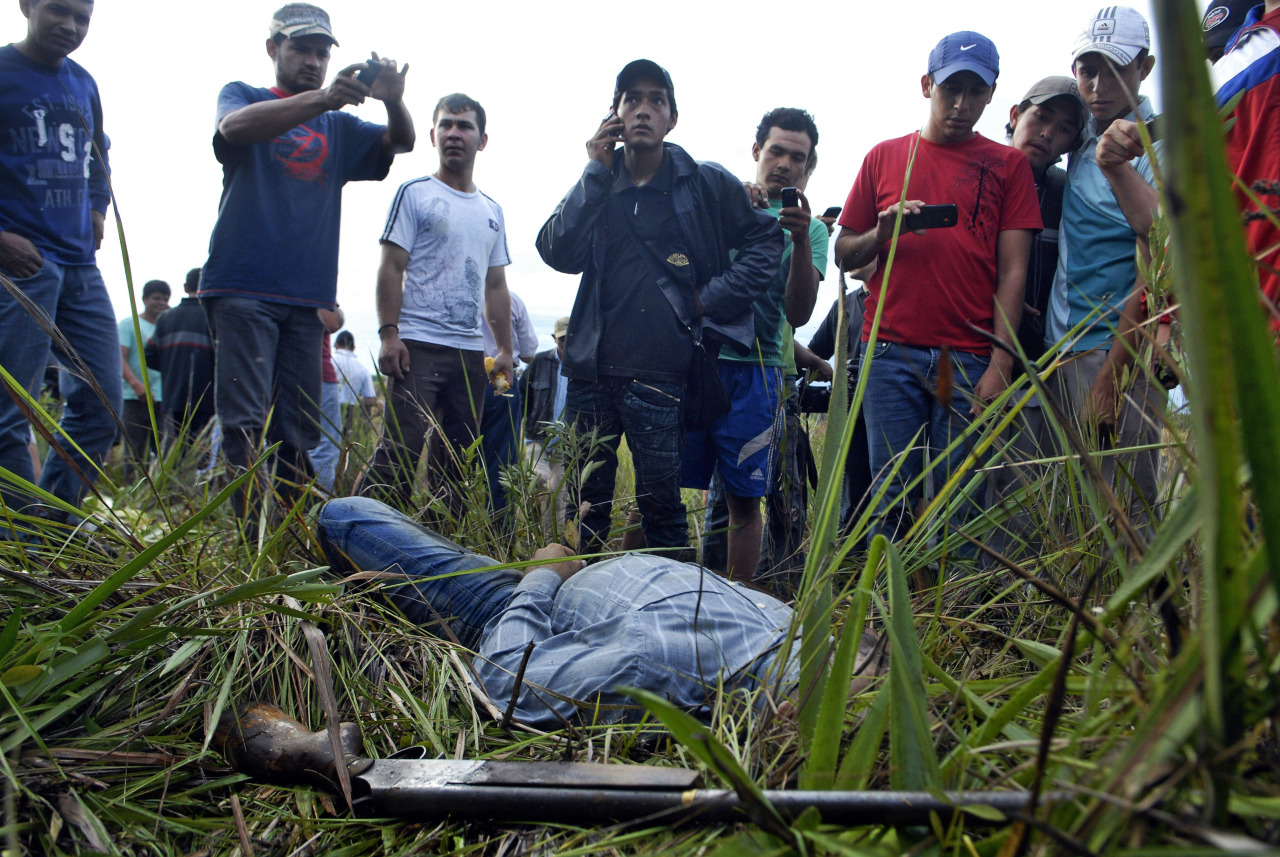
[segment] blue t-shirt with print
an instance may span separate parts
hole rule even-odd
[[[369,123],[341,111],[330,111],[293,128],[271,141],[233,147],[215,130],[213,148],[224,172],[222,197],[201,282],[200,297],[240,297],[287,304],[333,308],[336,296],[342,185],[349,181],[380,180],[386,177],[393,157],[382,154],[381,144],[385,126]],[[218,120],[247,105],[289,96],[278,89],[255,88],[236,81],[223,87],[218,100]]]
[[[92,265],[95,259],[95,246],[90,211],[106,212],[110,197],[105,159],[108,143],[102,129],[102,112],[97,85],[85,69],[70,59],[64,59],[57,69],[34,62],[12,45],[0,47],[0,184],[0,231],[13,232],[30,240],[45,258],[65,266]]]

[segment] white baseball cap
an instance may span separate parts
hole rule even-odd
[[[1144,17],[1135,9],[1125,6],[1110,6],[1102,9],[1092,18],[1077,38],[1072,51],[1073,64],[1084,53],[1097,52],[1105,54],[1120,66],[1127,66],[1144,50],[1149,50],[1151,45],[1149,26]]]

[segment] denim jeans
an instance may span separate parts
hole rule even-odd
[[[922,494],[922,485],[906,487],[924,472],[924,449],[930,449],[935,483],[940,486],[959,468],[973,447],[971,440],[959,444],[949,453],[945,452],[973,421],[970,412],[974,388],[989,364],[989,357],[951,349],[952,387],[947,402],[939,402],[939,369],[944,354],[940,348],[918,347],[883,341],[877,343],[869,366],[866,357],[867,342],[861,345],[862,371],[869,372],[863,397],[874,494],[890,477],[901,456],[901,466],[879,505],[871,534],[882,533],[892,540],[904,534],[909,525],[911,511]],[[981,514],[982,509],[971,502],[963,503],[951,517],[952,528],[961,526]],[[974,554],[967,545],[956,552],[966,557]]]
[[[321,361],[323,326],[314,308],[241,298],[219,297],[204,302],[215,341],[216,363],[215,401],[224,434],[223,455],[233,470],[245,470],[256,458],[265,433],[266,446],[280,441],[277,457],[282,483],[276,486],[288,504],[311,479],[312,471],[307,453],[319,440],[318,416],[321,391]],[[248,488],[240,490],[234,502],[237,515],[252,519],[257,499]]]
[[[6,370],[36,398],[52,351],[68,370],[61,372],[61,392],[66,401],[60,425],[88,459],[58,435],[54,435],[76,465],[70,465],[52,449],[43,467],[39,487],[76,506],[118,434],[114,415],[122,410],[122,369],[114,311],[101,276],[96,266],[62,266],[47,260],[41,270],[33,277],[12,280],[19,289],[45,312],[69,343],[74,358],[52,344],[49,336],[5,288],[0,287],[0,357]],[[0,466],[31,483],[35,477],[28,448],[30,424],[6,391],[0,394]],[[6,484],[0,491],[4,503],[15,511],[33,500],[28,493]],[[79,361],[101,388],[102,398],[85,377]]]
[[[336,469],[340,453],[340,445],[343,433],[342,422],[340,384],[336,382],[322,382],[321,388],[320,411],[320,442],[309,450],[309,457],[316,474],[316,486],[328,493],[333,494],[336,478]]]
[[[481,454],[485,466],[491,505],[495,512],[505,509],[508,504],[505,490],[500,482],[501,468],[515,463],[518,458],[517,439],[519,435],[522,411],[518,384],[512,385],[509,396],[495,394],[492,385],[485,383],[484,388],[484,409],[480,425],[482,437]]]
[[[437,627],[443,621],[463,646],[476,650],[487,622],[501,613],[511,599],[522,575],[513,569],[492,569],[498,561],[470,552],[376,500],[360,497],[331,500],[320,511],[320,543],[333,569],[346,573],[358,571],[387,571],[412,576],[413,581],[388,590],[388,597],[410,620],[448,639]]]
[[[682,401],[684,384],[640,381],[604,376],[594,383],[571,378],[567,391],[566,420],[582,434],[595,430],[603,441],[596,448],[591,462],[599,462],[581,485],[581,500],[591,504],[579,523],[581,548],[585,553],[602,550],[609,537],[619,441],[624,433],[633,459],[636,499],[642,518],[643,529],[649,548],[684,547],[688,544],[687,513],[680,494],[681,455],[684,435]]]

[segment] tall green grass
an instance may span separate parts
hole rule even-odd
[[[235,485],[218,474],[197,476],[190,461],[165,455],[136,486],[115,485],[110,466],[88,508],[97,532],[6,514],[41,538],[28,544],[0,543],[0,758],[4,849],[13,854],[571,854],[1155,854],[1272,853],[1280,841],[1277,549],[1264,536],[1280,528],[1273,446],[1280,433],[1280,374],[1243,243],[1220,145],[1221,127],[1199,63],[1171,59],[1199,56],[1198,13],[1190,0],[1158,0],[1168,139],[1162,165],[1170,253],[1157,241],[1152,282],[1169,278],[1181,307],[1173,349],[1185,363],[1193,416],[1170,422],[1166,457],[1172,503],[1146,540],[1132,543],[1125,507],[1107,498],[1083,427],[1055,424],[1060,455],[1046,454],[1035,479],[968,534],[949,530],[949,510],[986,485],[980,460],[946,480],[903,540],[866,542],[869,513],[844,533],[838,523],[838,479],[851,428],[841,375],[831,413],[817,429],[821,465],[792,652],[802,665],[796,721],[771,716],[772,707],[714,697],[710,724],[693,724],[647,699],[671,729],[588,724],[550,734],[499,724],[477,692],[461,651],[411,625],[372,594],[377,581],[338,578],[323,566],[310,516],[319,500],[304,499],[254,546],[245,545],[226,502]],[[230,771],[208,743],[221,710],[245,698],[268,698],[316,729],[334,712],[361,723],[372,756],[419,743],[444,756],[696,766],[745,795],[755,824],[737,828],[547,827],[350,819],[330,794],[257,785]],[[841,830],[808,816],[789,823],[769,810],[761,789],[814,788],[1022,789],[1045,797],[1025,818],[995,819],[977,809],[951,825]],[[502,562],[517,561],[552,534],[543,529],[526,462],[507,473],[514,513],[503,520],[488,514],[474,449],[464,452],[466,514],[447,522],[448,534]],[[972,426],[972,439],[1000,457],[1027,397],[1059,369],[1051,354]],[[966,535],[982,543],[1017,510],[1033,523],[990,570],[953,558]],[[864,627],[889,640],[889,674],[849,688]],[[371,452],[378,422],[362,420],[346,442],[344,486]],[[1144,336],[1137,365],[1146,366],[1153,344]],[[421,484],[418,503],[432,505],[431,487]]]

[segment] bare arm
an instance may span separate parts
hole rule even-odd
[[[834,376],[834,371],[832,366],[798,341],[793,341],[793,351],[797,369],[802,372],[812,372],[818,381],[830,381]]]
[[[792,251],[785,290],[784,305],[787,321],[794,327],[801,327],[809,321],[816,303],[820,281],[819,272],[813,265],[811,240],[809,232],[810,223],[812,219],[808,200],[800,193],[800,208],[783,208],[778,216],[781,227],[790,232],[792,239]]]
[[[925,204],[919,200],[908,200],[902,203],[896,203],[878,214],[876,228],[862,233],[855,232],[846,227],[842,227],[836,242],[836,251],[835,256],[837,264],[842,270],[849,271],[863,267],[877,258],[880,248],[891,240],[894,226],[899,208],[903,209],[904,213],[917,213]],[[924,230],[916,230],[915,234],[924,234]]]
[[[1131,228],[1143,243],[1147,241],[1159,200],[1158,192],[1133,166],[1132,161],[1145,151],[1135,122],[1117,118],[1101,136],[1095,152],[1099,167],[1108,180],[1118,203]]]
[[[493,372],[503,372],[509,381],[514,381],[512,349],[511,314],[511,301],[505,278],[505,267],[490,267],[486,276],[485,287],[485,314],[498,351],[494,361]]]
[[[329,334],[333,334],[339,331],[343,326],[345,319],[343,311],[336,306],[333,310],[318,308],[317,312],[324,326],[325,333]]]
[[[297,94],[291,97],[256,102],[227,113],[219,122],[218,131],[230,145],[249,145],[274,139],[300,124],[331,110],[338,110],[349,104],[361,104],[369,93],[368,87],[356,80],[354,74],[365,65],[361,63],[342,69],[328,87]]]
[[[1024,301],[1026,274],[1032,239],[1031,230],[1002,230],[997,237],[997,279],[994,312],[994,333],[1000,341],[1010,345],[1015,341]],[[977,399],[971,412],[976,415],[980,409],[980,402],[990,402],[1006,388],[1012,375],[1013,356],[1001,348],[993,348],[990,365],[976,386],[974,392]]]
[[[372,97],[383,102],[388,116],[387,128],[382,140],[382,154],[393,156],[413,150],[416,140],[416,132],[410,114],[402,101],[408,64],[398,71],[396,61],[388,58],[379,58],[375,52],[372,58],[383,66],[370,91]]]
[[[121,354],[122,372],[125,382],[134,392],[137,396],[142,397],[145,395],[145,388],[141,380],[133,372],[128,363],[128,358],[130,350],[129,346],[121,345],[120,348]]]
[[[378,270],[375,297],[381,343],[377,366],[382,373],[401,380],[409,370],[409,355],[406,347],[400,338],[398,326],[403,302],[403,280],[409,257],[408,251],[392,242],[383,242],[381,263]]]
[[[1107,425],[1114,424],[1118,416],[1120,392],[1120,384],[1126,369],[1132,365],[1140,343],[1140,325],[1144,321],[1142,309],[1142,295],[1148,285],[1140,270],[1133,288],[1121,310],[1117,334],[1112,343],[1106,360],[1095,379],[1091,391],[1087,413],[1088,418]]]

